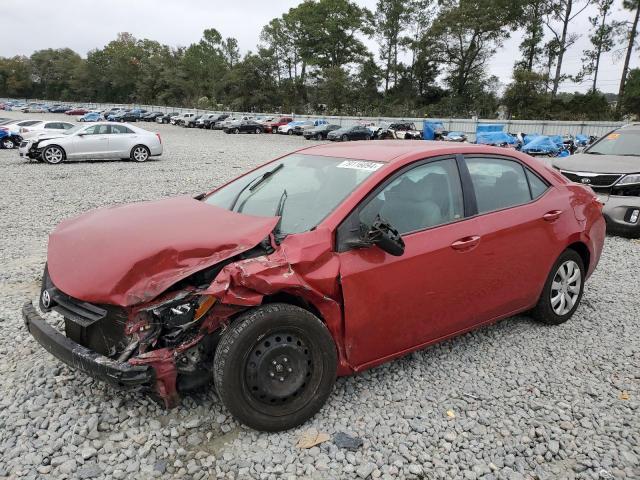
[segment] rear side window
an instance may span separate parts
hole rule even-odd
[[[133,131],[127,127],[122,125],[111,125],[111,133],[114,134],[126,134],[133,133]]]
[[[547,183],[527,168],[525,168],[527,179],[529,183],[532,199],[535,199],[542,195],[547,189],[548,187]]]
[[[49,129],[61,129],[62,127],[60,123],[55,122],[51,122],[44,125],[44,128]]]
[[[522,165],[518,162],[504,159],[484,158],[467,158],[466,162],[476,195],[476,200],[479,214],[527,203],[532,199],[525,171]]]

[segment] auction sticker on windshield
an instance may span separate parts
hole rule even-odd
[[[375,171],[384,165],[382,163],[366,161],[346,160],[337,165],[338,168],[342,168],[362,170],[371,171]]]

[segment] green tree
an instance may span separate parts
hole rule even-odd
[[[600,62],[602,54],[610,52],[614,46],[614,33],[619,22],[608,22],[607,20],[613,4],[613,0],[596,0],[595,4],[597,8],[597,16],[589,17],[589,21],[592,26],[593,30],[589,38],[592,45],[591,49],[584,50],[582,60],[583,66],[576,78],[577,81],[581,81],[585,78],[592,75],[592,86],[591,91],[596,93],[597,87],[597,81],[600,68]]]
[[[551,74],[551,67],[555,62],[555,72],[552,78],[552,88],[551,93],[554,98],[557,94],[560,82],[568,77],[562,74],[562,67],[565,53],[577,40],[581,35],[569,32],[569,26],[573,20],[585,10],[589,5],[590,0],[584,0],[584,4],[580,6],[581,0],[551,0],[550,7],[545,20],[545,24],[552,35],[552,39],[547,45],[549,74]]]
[[[26,57],[22,56],[15,56],[11,58],[0,58],[0,96],[13,97],[27,97],[31,95],[32,91],[32,84],[30,60]]]
[[[640,16],[640,0],[624,0],[623,3],[624,8],[635,12],[634,19],[631,24],[627,34],[623,41],[626,41],[626,53],[620,83],[618,95],[618,99],[626,98],[625,89],[629,68],[630,61],[633,50],[637,47],[636,43],[636,39],[638,31],[638,24]],[[618,104],[619,107],[622,103],[619,100]],[[617,111],[620,112],[620,106]]]
[[[459,0],[443,8],[430,31],[435,43],[432,47],[441,52],[440,62],[447,66],[448,72],[446,80],[454,96],[462,98],[469,96],[470,91],[476,89],[483,79],[486,65],[490,58],[515,27],[517,18],[521,15],[521,4],[507,0]]]
[[[640,118],[640,68],[636,68],[629,72],[625,87],[624,95],[619,101],[621,104],[622,112],[630,115],[634,115],[638,118]]]
[[[544,18],[549,12],[549,0],[533,0],[524,4],[520,25],[524,31],[523,39],[519,46],[522,53],[522,57],[515,65],[515,69],[523,69],[529,72],[533,71],[535,66],[539,61],[544,51],[543,40],[544,42]]]
[[[74,94],[71,89],[79,66],[83,61],[81,57],[71,49],[66,48],[57,50],[51,49],[41,50],[33,53],[30,58],[32,77],[34,85],[34,94],[42,98],[69,100],[73,98]]]
[[[380,55],[381,59],[384,63],[384,91],[388,92],[390,80],[393,80],[394,84],[398,82],[398,54],[403,32],[409,25],[411,20],[412,9],[407,7],[407,0],[378,0],[377,7],[375,13],[375,22],[376,36],[380,45]]]

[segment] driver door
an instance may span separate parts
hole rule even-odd
[[[107,156],[109,149],[109,137],[110,125],[99,124],[93,125],[84,129],[84,135],[77,135],[73,143],[73,151],[66,154],[70,158],[92,158],[101,159]]]
[[[456,332],[470,328],[475,324],[474,305],[483,287],[474,279],[474,270],[480,262],[475,249],[477,224],[474,219],[465,219],[463,196],[456,158],[441,158],[419,163],[392,177],[374,191],[351,215],[358,215],[358,222],[369,226],[378,214],[399,230],[406,244],[403,256],[392,256],[376,246],[343,250],[339,239],[340,273],[344,304],[346,353],[350,363],[357,368],[365,368]],[[337,231],[340,240],[342,228],[349,224],[349,216]]]

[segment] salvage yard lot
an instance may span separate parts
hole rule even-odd
[[[65,163],[55,166],[21,160],[15,150],[0,150],[0,350],[0,476],[35,478],[47,474],[54,478],[136,478],[180,476],[186,478],[378,478],[640,478],[640,242],[617,237],[608,237],[599,267],[587,284],[582,304],[570,322],[556,327],[541,326],[525,316],[511,318],[353,377],[339,379],[326,406],[310,422],[295,430],[277,434],[262,434],[238,425],[221,406],[212,390],[186,396],[178,408],[167,412],[146,397],[118,392],[64,366],[39,347],[23,327],[19,309],[26,299],[36,299],[46,254],[47,235],[61,220],[93,208],[182,194],[195,195],[271,158],[311,143],[303,139],[276,135],[235,135],[140,122],[137,126],[161,133],[165,150],[162,156],[140,165],[131,161]],[[297,438],[310,427],[329,435],[331,439],[307,451],[296,448]],[[364,444],[354,452],[337,447],[332,440],[337,431],[363,438]],[[26,114],[3,112],[4,116],[27,118]],[[47,114],[48,119],[68,116]]]

